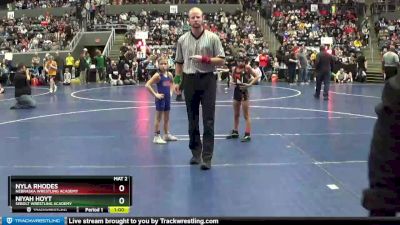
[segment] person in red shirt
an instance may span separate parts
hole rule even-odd
[[[214,33],[217,33],[218,31],[217,27],[213,24],[211,24],[210,31]]]
[[[300,11],[300,13],[301,17],[307,16],[306,15],[306,9],[305,8],[301,8]]]
[[[349,26],[348,25],[345,29],[345,32],[348,34],[350,34],[356,31],[355,30],[353,27]]]
[[[41,26],[46,27],[47,27],[49,23],[47,22],[49,21],[43,20],[45,21],[41,21]]]
[[[332,27],[337,27],[337,20],[334,18],[333,18],[329,21],[329,25]]]
[[[268,79],[265,73],[265,70],[269,64],[269,58],[266,51],[264,51],[259,55],[258,59],[259,65],[259,67],[262,73],[262,77],[261,80],[266,80]]]
[[[329,11],[325,9],[321,9],[323,10],[320,10],[320,15],[323,16],[327,16],[329,13]]]
[[[274,17],[281,17],[282,15],[282,13],[278,10],[276,10],[273,14]]]
[[[300,47],[296,44],[294,44],[293,51],[296,55],[297,55],[300,49]]]
[[[353,12],[349,11],[347,11],[346,14],[346,19],[349,20],[353,21],[357,18],[356,17]]]

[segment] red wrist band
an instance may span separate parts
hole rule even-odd
[[[210,64],[211,62],[211,58],[205,55],[203,55],[201,59],[202,64],[203,63]]]

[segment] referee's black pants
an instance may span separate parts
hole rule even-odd
[[[189,148],[191,149],[193,156],[198,159],[202,158],[204,163],[211,163],[214,146],[214,123],[215,113],[216,91],[216,76],[212,73],[192,74],[184,74],[183,85],[189,125]],[[199,124],[199,108],[200,104],[202,105],[203,131],[203,143],[201,142]]]
[[[324,97],[328,97],[329,93],[329,88],[331,76],[331,72],[330,71],[328,72],[319,72],[317,73],[316,82],[316,86],[315,97],[319,97],[320,95],[322,85],[322,81],[324,83],[324,87],[323,94]]]

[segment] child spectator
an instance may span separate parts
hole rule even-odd
[[[66,85],[70,85],[71,81],[71,78],[72,76],[69,70],[69,68],[65,68],[64,76],[64,80],[63,84]]]

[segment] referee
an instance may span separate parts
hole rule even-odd
[[[400,191],[399,187],[400,173],[400,161],[399,132],[400,122],[399,118],[400,112],[400,76],[396,76],[387,81],[382,92],[381,102],[375,108],[378,119],[376,120],[372,140],[370,146],[370,151],[368,161],[368,167],[369,187],[363,191],[363,196],[362,205],[368,210],[371,217],[395,217],[400,208]]]
[[[391,45],[388,52],[387,52],[383,55],[383,59],[382,63],[384,68],[385,78],[385,80],[387,80],[396,75],[397,75],[398,70],[397,69],[399,65],[399,57],[397,54],[393,45]]]
[[[182,89],[184,91],[189,127],[189,146],[193,156],[190,161],[190,164],[201,164],[201,169],[206,170],[210,169],[214,146],[214,126],[216,93],[216,83],[217,79],[214,73],[216,70],[215,66],[223,66],[225,55],[222,45],[218,36],[211,32],[203,29],[203,13],[200,8],[195,7],[189,10],[189,23],[191,26],[191,31],[187,32],[180,37],[177,43],[176,52],[176,66],[174,83],[176,84],[175,89],[176,94],[181,94]],[[200,103],[202,106],[202,114],[204,131],[203,134],[203,143],[201,142],[199,124],[199,109]]]

